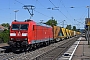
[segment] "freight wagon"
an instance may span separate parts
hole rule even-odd
[[[64,39],[64,33],[62,32],[62,28],[58,26],[53,26],[54,35],[54,39],[56,42]]]

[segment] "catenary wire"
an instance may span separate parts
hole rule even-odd
[[[50,18],[50,17],[36,10],[33,10],[42,15]],[[15,0],[17,2],[23,5],[26,5],[24,4],[19,1]],[[39,0],[37,0],[37,1],[38,1]]]

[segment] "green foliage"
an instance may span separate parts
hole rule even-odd
[[[9,29],[10,26],[9,23],[2,23],[1,25]]]
[[[3,32],[0,32],[0,40],[4,42],[5,43],[9,41],[9,28],[10,27],[9,23],[2,23],[1,25],[7,28],[8,28],[8,30],[5,29]]]
[[[72,27],[71,25],[67,25],[66,28],[67,29],[75,31],[79,31],[75,28],[77,27],[75,26]]]
[[[57,21],[54,19],[55,20],[51,19],[47,21],[46,24],[47,25],[53,26],[57,26]]]
[[[74,25],[72,30],[75,31],[76,31],[76,25],[75,27]]]
[[[0,32],[0,37],[3,41],[5,43],[9,41],[9,30],[5,30],[2,32]]]
[[[71,25],[67,25],[66,28],[67,29],[71,30],[72,26],[71,28]]]

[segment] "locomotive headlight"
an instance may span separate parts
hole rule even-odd
[[[10,33],[10,36],[16,36],[16,33]]]
[[[14,38],[11,38],[11,40],[14,40]]]
[[[27,33],[22,33],[22,36],[27,36]]]
[[[27,38],[24,39],[27,40]]]

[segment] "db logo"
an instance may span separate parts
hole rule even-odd
[[[20,36],[20,32],[19,31],[18,36]]]

